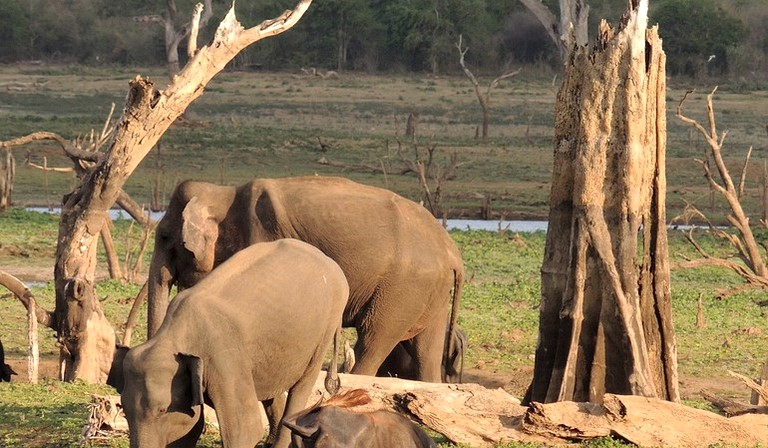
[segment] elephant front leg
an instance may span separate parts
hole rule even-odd
[[[253,448],[263,437],[263,424],[259,409],[259,403],[251,379],[245,375],[240,375],[236,378],[229,377],[209,385],[209,394],[214,405],[220,429],[222,444],[225,448]]]

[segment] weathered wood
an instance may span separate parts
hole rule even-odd
[[[726,415],[727,416],[738,416],[751,413],[760,413],[764,414],[768,413],[768,407],[741,403],[735,400],[718,396],[703,389],[700,393],[703,398]]]
[[[542,295],[534,376],[524,402],[578,401],[600,402],[604,393],[633,394],[679,400],[674,329],[671,317],[665,205],[666,188],[665,167],[666,131],[664,56],[656,29],[646,29],[648,1],[643,0],[623,18],[621,28],[615,31],[603,20],[594,50],[578,47],[572,51],[556,104],[555,147],[548,232],[542,271]]]
[[[39,355],[38,332],[38,325],[36,309],[36,302],[33,296],[30,295],[28,299],[29,304],[27,309],[28,343],[28,379],[31,384],[38,384],[39,380]]]
[[[768,359],[763,365],[761,371],[761,375],[757,383],[762,387],[763,390],[768,390]],[[752,391],[750,403],[752,404],[762,406],[768,406],[768,400],[765,399],[764,396],[756,391]]]
[[[729,419],[710,412],[685,406],[667,401],[646,397],[606,394],[602,405],[586,403],[563,402],[547,404],[534,404],[526,415],[521,426],[524,431],[557,437],[567,440],[578,441],[610,436],[644,447],[670,446],[679,447],[697,447],[724,444],[736,446],[748,446],[759,445],[768,440],[768,416],[755,416],[747,420]]]
[[[642,446],[661,446],[694,447],[725,443],[738,446],[759,444],[768,439],[768,415],[753,415],[729,419],[713,413],[662,400],[641,397],[606,394],[603,404],[567,402],[548,404],[533,403],[530,407],[521,406],[518,400],[501,389],[488,389],[476,384],[440,384],[388,378],[341,374],[342,391],[361,388],[366,390],[372,399],[370,403],[353,409],[359,412],[386,409],[400,413],[460,444],[475,447],[486,447],[515,441],[551,445],[565,445],[573,442],[612,436]],[[96,398],[103,410],[95,413],[95,429],[104,429],[105,415],[119,403],[119,397]],[[325,372],[321,372],[306,406],[312,406],[328,395],[324,388]],[[124,417],[111,413],[107,427],[125,429]],[[215,412],[207,408],[205,412],[210,427],[217,428]]]

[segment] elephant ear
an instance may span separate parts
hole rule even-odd
[[[204,401],[203,374],[203,367],[202,360],[198,357],[194,355],[179,353],[179,357],[186,367],[190,376],[190,389],[192,400],[191,406],[203,405]]]
[[[193,253],[199,270],[205,272],[211,271],[213,268],[215,248],[215,243],[218,237],[218,224],[211,213],[210,208],[204,204],[197,196],[193,196],[185,207],[182,214],[182,240],[185,248]]]

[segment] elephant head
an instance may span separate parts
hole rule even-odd
[[[229,240],[237,237],[236,232],[229,232],[225,235],[220,234],[220,226],[228,227],[228,212],[236,194],[233,188],[187,181],[179,185],[174,192],[169,205],[164,216],[158,224],[155,237],[155,245],[148,278],[148,336],[151,337],[157,330],[162,322],[167,308],[171,286],[175,283],[180,290],[191,287],[208,274],[218,264],[244,246]]]
[[[147,350],[145,345],[128,351],[123,364],[124,370],[124,385],[121,395],[121,401],[129,426],[130,444],[131,448],[194,447],[203,429],[203,397],[202,364],[198,357],[169,351]]]

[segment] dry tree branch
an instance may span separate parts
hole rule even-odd
[[[757,393],[763,400],[768,401],[768,392],[765,388],[758,384],[750,378],[744,375],[728,370],[729,374],[743,382],[746,386]]]
[[[713,97],[717,89],[716,87],[707,97],[706,106],[709,129],[705,129],[699,122],[684,115],[683,106],[691,91],[687,92],[678,105],[676,115],[680,120],[696,129],[708,142],[709,150],[706,161],[697,160],[702,166],[711,189],[721,194],[729,204],[730,212],[726,217],[727,221],[738,231],[739,237],[721,231],[717,233],[721,238],[725,238],[738,252],[740,257],[752,274],[741,276],[753,283],[753,277],[760,279],[759,283],[768,285],[768,273],[764,259],[749,224],[749,220],[740,204],[748,162],[751,154],[751,147],[748,152],[742,170],[742,176],[737,190],[725,164],[722,154],[722,148],[728,131],[718,134],[713,104]],[[709,166],[709,158],[710,154],[717,168],[721,185],[715,180]]]
[[[6,288],[19,300],[28,311],[34,300],[34,296],[26,285],[16,277],[4,271],[0,270],[0,284]],[[53,313],[35,305],[34,310],[38,323],[55,330],[55,321],[53,318]]]

